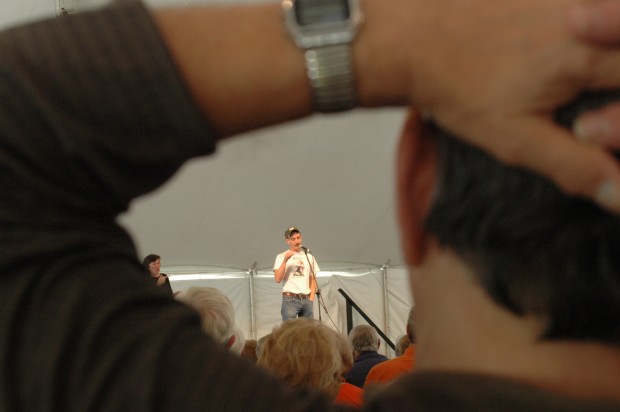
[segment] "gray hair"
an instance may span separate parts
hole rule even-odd
[[[235,327],[233,333],[233,334],[235,338],[234,342],[229,346],[229,351],[230,351],[238,355],[241,355],[245,345],[245,336],[241,329],[237,327]]]
[[[353,348],[354,352],[358,353],[372,351],[377,351],[379,348],[379,337],[374,327],[367,325],[357,325],[349,332],[348,339]]]
[[[226,345],[235,333],[235,317],[234,308],[230,300],[221,292],[217,289],[209,287],[190,287],[182,296],[179,300],[194,308],[200,314],[203,331],[217,341]]]

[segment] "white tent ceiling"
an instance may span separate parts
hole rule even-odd
[[[155,253],[162,255],[163,270],[179,267],[218,267],[246,269],[256,264],[259,269],[272,267],[275,255],[286,248],[283,238],[283,231],[293,224],[302,230],[305,243],[314,253],[323,269],[355,263],[403,265],[395,217],[393,186],[394,152],[404,111],[398,109],[383,110],[359,110],[340,115],[318,116],[282,126],[266,129],[223,142],[215,156],[192,161],[161,189],[134,202],[130,211],[120,219],[134,236],[140,254]],[[0,27],[27,20],[55,14],[58,1],[74,5],[77,11],[104,3],[100,0],[23,0],[11,2],[4,0],[0,4]],[[152,1],[150,5],[173,4],[187,5],[187,1]]]

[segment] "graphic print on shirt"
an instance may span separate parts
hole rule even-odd
[[[295,270],[292,275],[295,276],[304,276],[304,264],[302,259],[298,259],[294,264],[295,264]]]

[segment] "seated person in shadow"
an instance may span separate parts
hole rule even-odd
[[[367,388],[373,385],[391,382],[404,374],[412,372],[415,366],[416,360],[416,329],[414,317],[415,311],[413,307],[409,310],[406,326],[406,333],[408,338],[409,344],[401,356],[399,356],[373,366],[369,371],[365,379],[364,388]]]
[[[362,409],[364,392],[363,389],[346,381],[344,377],[348,371],[352,368],[354,362],[353,349],[346,337],[336,331],[329,329],[334,337],[342,362],[342,371],[340,387],[334,401],[336,403],[353,406],[358,409]]]
[[[370,369],[374,366],[387,360],[387,357],[377,352],[380,346],[380,340],[375,328],[369,325],[364,324],[355,326],[349,333],[348,339],[353,350],[354,363],[351,369],[344,375],[347,382],[359,387],[363,388],[366,377]]]

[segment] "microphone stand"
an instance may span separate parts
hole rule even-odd
[[[310,250],[304,247],[305,256],[309,266],[310,270],[310,282],[314,281],[316,289],[315,291],[315,295],[319,304],[318,306],[319,310],[319,321],[322,322],[321,307],[321,295],[319,286],[314,269],[314,265],[310,260],[308,255],[309,251]],[[315,261],[314,257],[312,261]]]
[[[304,248],[305,255],[310,268],[310,275],[312,280],[314,280],[316,286],[315,297],[316,295],[318,300],[319,314],[319,322],[322,322],[321,309],[322,305],[326,314],[330,320],[336,330],[339,331],[339,329],[329,314],[326,306],[322,297],[316,275],[314,271],[314,265],[309,261],[308,253],[312,254],[308,248]],[[317,261],[314,258],[313,256],[313,261]]]

